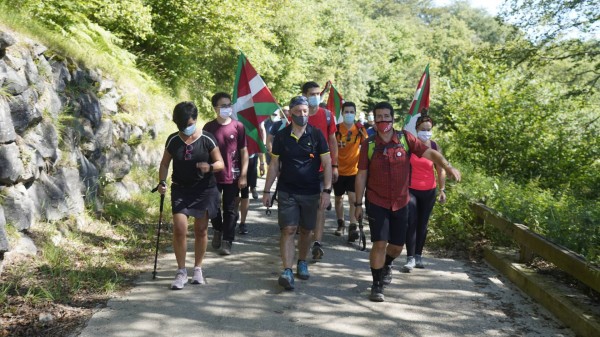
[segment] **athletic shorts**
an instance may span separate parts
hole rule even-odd
[[[197,218],[203,218],[208,211],[208,218],[211,219],[217,216],[218,210],[220,206],[220,194],[216,186],[209,188],[203,189],[196,187],[181,187],[175,184],[171,184],[171,194],[172,214],[176,214],[180,213]]]
[[[368,210],[368,217],[371,236],[371,242],[382,241],[386,241],[391,244],[401,246],[405,244],[406,240],[406,233],[408,225],[408,205],[394,212],[389,209],[384,208],[372,203],[369,203]]]
[[[356,175],[351,175],[353,176],[339,176],[337,182],[333,184],[334,194],[336,196],[341,196],[345,194],[347,192],[355,192],[355,181]]]
[[[308,195],[291,194],[283,191],[278,191],[277,197],[278,207],[278,221],[280,228],[291,226],[299,226],[308,230],[312,230],[315,228],[320,199],[320,194]]]

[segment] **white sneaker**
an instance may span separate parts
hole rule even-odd
[[[424,264],[422,260],[422,256],[420,255],[415,255],[415,268],[419,268],[422,269],[424,268]]]
[[[187,270],[185,269],[180,269],[179,271],[178,269],[175,279],[172,283],[171,288],[173,290],[181,290],[188,281]]]
[[[412,256],[408,256],[407,259],[407,263],[403,266],[402,271],[408,273],[412,271],[415,266],[415,258]]]
[[[194,274],[192,278],[191,284],[203,284],[205,283],[205,279],[204,279],[201,267],[195,267],[194,270]]]

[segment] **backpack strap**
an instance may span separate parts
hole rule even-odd
[[[405,131],[399,131],[398,130],[397,135],[399,139],[399,146],[402,146],[406,152],[407,157],[411,158],[410,157],[410,150],[406,136]],[[368,140],[368,155],[369,163],[375,151],[375,138],[376,134],[367,138]]]
[[[438,151],[438,147],[437,143],[431,140],[430,142],[431,144],[431,148],[434,150]]]
[[[331,122],[331,111],[325,108],[324,108],[326,116],[327,127],[329,127],[329,126]]]

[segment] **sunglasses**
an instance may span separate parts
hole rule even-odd
[[[185,160],[191,160],[193,147],[191,144],[187,144],[189,145],[186,145],[184,157]]]
[[[346,142],[350,142],[351,140],[352,132],[350,131],[348,131],[346,138]]]

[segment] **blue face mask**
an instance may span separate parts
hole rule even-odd
[[[311,107],[316,107],[319,105],[320,101],[320,96],[318,95],[314,95],[309,97],[308,98],[308,105]]]
[[[182,133],[186,135],[186,136],[190,136],[193,135],[196,129],[196,124],[194,124],[187,127],[183,130],[182,129]]]
[[[355,120],[355,114],[353,114],[347,113],[349,114],[344,114],[344,122],[347,124],[353,124]]]

